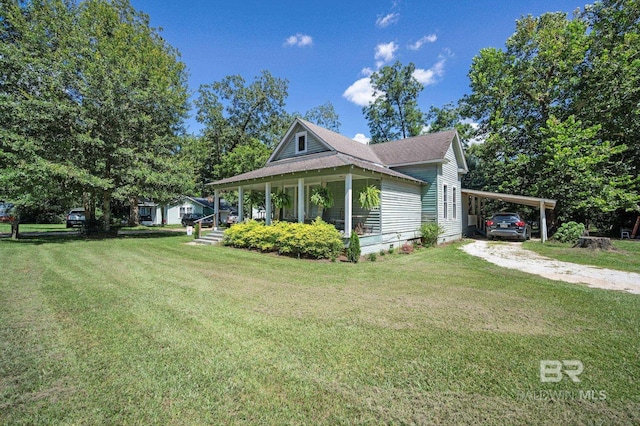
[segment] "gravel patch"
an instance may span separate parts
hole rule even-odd
[[[636,273],[614,270],[560,261],[545,257],[523,248],[521,243],[491,243],[482,240],[477,240],[460,248],[471,255],[479,257],[499,266],[541,276],[549,279],[571,283],[583,283],[590,287],[612,290],[624,291],[635,294],[640,294],[640,274]]]

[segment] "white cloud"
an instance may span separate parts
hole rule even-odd
[[[426,43],[432,43],[436,41],[437,40],[437,36],[436,34],[432,34],[423,37],[419,40],[414,43],[409,45],[408,48],[411,50],[418,50]]]
[[[415,69],[413,75],[419,82],[426,86],[433,84],[437,81],[438,77],[442,77],[444,74],[444,69],[446,61],[446,58],[441,58],[434,66],[427,70],[418,68]]]
[[[364,67],[360,73],[363,76],[367,77],[371,76],[371,74],[375,71],[368,67]]]
[[[389,26],[398,22],[399,20],[400,14],[398,13],[390,13],[385,16],[381,17],[379,17],[376,21],[376,25],[380,28],[385,28]]]
[[[368,105],[376,99],[373,93],[373,89],[370,81],[370,77],[366,77],[358,80],[346,89],[342,96],[351,102],[363,107]]]
[[[370,140],[371,139],[365,136],[365,135],[361,133],[357,133],[352,139],[363,144],[369,144]]]
[[[312,46],[313,42],[313,38],[311,36],[299,33],[287,38],[284,44],[285,47],[292,47],[294,46],[299,47],[303,47]]]
[[[395,57],[395,53],[399,46],[394,42],[390,42],[377,45],[375,49],[375,55],[376,65],[379,69],[383,65],[392,61]]]

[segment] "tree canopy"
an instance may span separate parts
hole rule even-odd
[[[371,143],[377,143],[401,139],[420,134],[424,127],[424,116],[417,104],[417,99],[424,86],[414,77],[415,67],[413,63],[403,66],[399,61],[392,65],[383,67],[378,71],[373,73],[370,78],[375,100],[369,105],[363,108],[363,112],[368,122],[371,136]]]
[[[197,119],[204,127],[201,137],[191,140],[191,145],[183,148],[196,158],[196,172],[200,185],[200,191],[205,192],[204,185],[208,182],[251,170],[263,166],[272,151],[295,117],[300,117],[335,131],[339,131],[340,124],[338,115],[330,102],[313,108],[304,114],[287,112],[285,108],[288,91],[288,80],[274,77],[269,71],[262,71],[250,84],[240,75],[228,76],[219,81],[201,86],[195,103],[197,110]]]
[[[621,80],[637,82],[640,75],[638,44],[628,44],[638,38],[638,10],[636,2],[611,0],[597,3],[572,19],[561,13],[547,13],[539,17],[526,16],[517,21],[515,33],[507,40],[505,49],[486,48],[474,58],[469,75],[472,92],[462,100],[462,114],[479,122],[479,133],[485,142],[475,152],[480,161],[481,177],[475,176],[487,189],[558,199],[557,212],[560,220],[594,220],[616,210],[637,209],[638,196],[637,161],[639,102],[637,86],[631,87]]]
[[[185,68],[176,50],[169,46],[149,24],[148,17],[132,8],[127,0],[88,0],[78,4],[63,0],[33,1],[5,1],[0,3],[0,59],[2,63],[0,81],[0,126],[2,130],[1,177],[3,196],[24,207],[56,196],[83,197],[89,220],[95,219],[95,203],[101,203],[105,227],[109,228],[112,199],[125,200],[132,197],[169,197],[181,193],[190,182],[176,162],[176,134],[180,131],[188,106]]]

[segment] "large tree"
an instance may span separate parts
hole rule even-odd
[[[201,137],[190,140],[189,146],[185,147],[186,151],[193,153],[198,163],[197,173],[200,190],[205,191],[205,183],[263,166],[270,152],[277,144],[295,117],[302,117],[310,121],[338,132],[340,124],[338,115],[330,102],[307,111],[304,115],[297,113],[290,114],[285,109],[285,102],[288,95],[288,80],[275,77],[268,71],[263,72],[248,84],[241,75],[228,76],[217,82],[200,86],[195,104],[197,108],[197,120],[204,125]],[[246,161],[240,158],[239,155],[247,155]]]
[[[49,199],[72,199],[80,194],[82,186],[89,185],[104,187],[108,183],[97,177],[93,176],[74,160],[77,154],[77,147],[87,143],[86,134],[82,120],[81,99],[77,69],[81,66],[81,58],[77,53],[80,40],[77,29],[75,9],[71,2],[53,0],[36,2],[1,1],[0,7],[0,197],[15,202],[19,214],[22,209],[35,207]],[[14,225],[14,232],[17,237],[17,221]]]
[[[89,220],[95,219],[95,203],[102,204],[105,228],[109,229],[111,200],[152,195],[167,182],[175,171],[174,156],[175,138],[187,110],[186,74],[176,52],[149,25],[148,17],[134,10],[126,0],[88,0],[77,5],[73,1],[56,0],[24,1],[4,1],[0,3],[0,62],[0,126],[2,130],[1,175],[3,196],[25,206],[62,194],[75,198],[83,196]],[[171,192],[172,184],[164,187]]]
[[[640,2],[636,0],[603,0],[587,6],[581,18],[590,26],[589,45],[585,62],[585,69],[576,103],[576,114],[587,123],[600,126],[599,136],[610,141],[617,146],[628,147],[618,158],[624,160],[626,171],[633,177],[637,179],[640,174]],[[636,179],[635,192],[640,191],[640,183]]]
[[[417,104],[417,97],[424,87],[414,76],[415,66],[412,62],[404,67],[399,61],[390,66],[385,66],[370,76],[371,85],[373,89],[373,95],[375,100],[362,110],[368,122],[371,136],[371,143],[377,143],[405,138],[418,135],[422,132],[424,125],[424,117]]]
[[[228,76],[220,81],[200,86],[195,104],[197,108],[197,120],[205,126],[200,140],[193,142],[206,153],[201,156],[199,175],[202,182],[206,182],[224,177],[218,173],[217,165],[221,164],[225,155],[241,145],[247,144],[256,139],[265,145],[268,149],[272,149],[279,140],[289,124],[290,116],[284,109],[288,86],[287,80],[274,77],[268,71],[264,71],[247,86],[245,79],[239,75]]]
[[[90,0],[80,5],[80,26],[88,41],[84,50],[82,106],[92,144],[85,158],[92,173],[108,181],[110,185],[100,190],[105,226],[109,227],[111,198],[130,199],[137,197],[150,197],[163,191],[161,187],[175,176],[176,167],[171,164],[174,158],[175,137],[187,112],[187,94],[185,65],[178,60],[178,52],[167,44],[149,24],[149,17],[134,10],[126,0],[109,1],[103,0]],[[93,193],[93,188],[85,188],[85,192]],[[167,185],[164,190],[171,189],[172,185]]]
[[[603,124],[598,120],[582,120],[585,108],[590,108],[581,97],[593,63],[587,59],[591,43],[588,22],[577,17],[570,21],[564,13],[548,13],[538,17],[524,17],[517,22],[516,31],[507,41],[505,50],[491,48],[482,50],[473,62],[470,74],[472,93],[464,99],[464,110],[466,115],[479,122],[479,130],[485,142],[477,151],[482,163],[483,179],[487,189],[517,193],[534,196],[564,198],[557,208],[560,219],[585,219],[596,214],[597,207],[604,211],[633,207],[633,201],[637,196],[629,186],[631,181],[624,177],[611,179],[626,173],[617,158],[626,148],[624,144],[612,144],[618,147],[605,156],[611,135],[601,131]],[[586,194],[578,173],[570,176],[565,172],[568,165],[579,166],[590,189],[589,209],[583,206],[573,194]],[[553,155],[549,152],[549,147],[559,150]]]

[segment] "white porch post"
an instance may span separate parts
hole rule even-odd
[[[268,182],[265,185],[265,221],[266,225],[271,225],[271,217],[272,213],[271,200],[271,184],[272,183]]]
[[[304,209],[305,205],[304,198],[304,178],[299,178],[298,181],[298,187],[297,185],[298,190],[297,205],[298,203],[297,215],[299,224],[304,222]]]
[[[345,177],[345,191],[344,226],[344,237],[347,238],[351,236],[352,222],[352,173],[348,173]]]
[[[214,229],[218,231],[219,223],[219,190],[215,188],[214,193]]]
[[[545,205],[544,201],[540,201],[540,225],[541,241],[544,243],[547,239],[547,231],[546,214]]]
[[[243,187],[239,186],[241,187],[238,187],[238,222],[240,223],[244,221],[243,203],[244,191]]]

